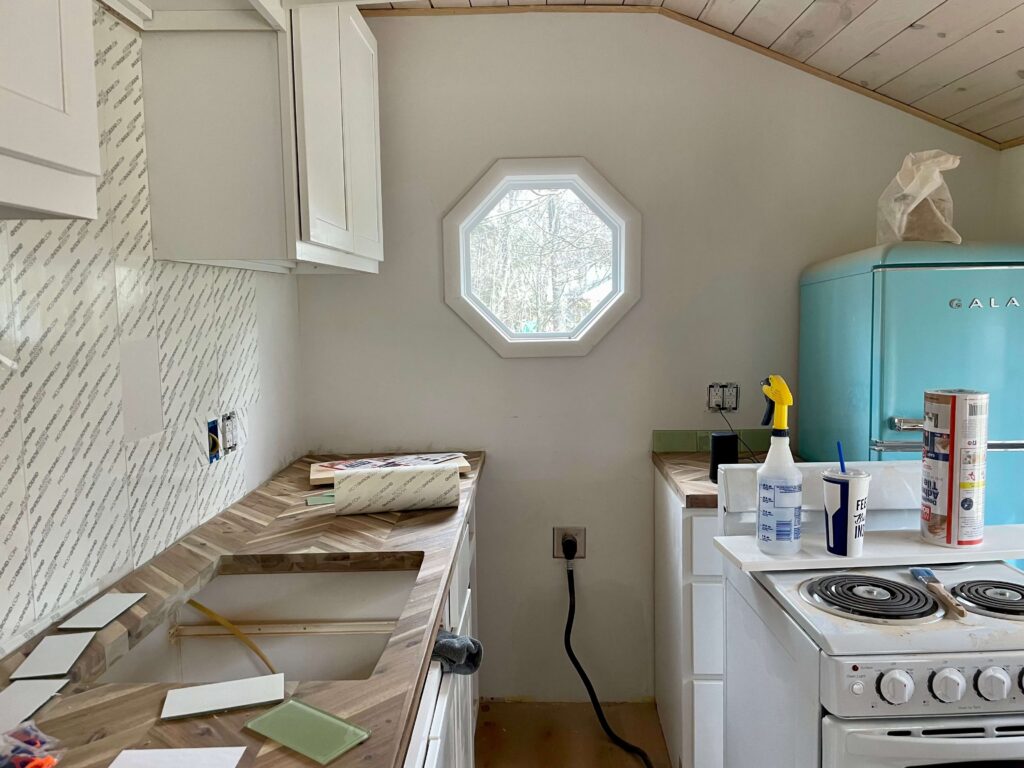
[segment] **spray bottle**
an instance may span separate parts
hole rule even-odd
[[[802,475],[794,460],[789,446],[788,409],[794,402],[793,396],[782,376],[772,374],[761,383],[767,404],[762,425],[772,424],[771,443],[765,462],[757,471],[758,497],[757,541],[760,551],[774,555],[791,555],[800,551],[802,491]]]

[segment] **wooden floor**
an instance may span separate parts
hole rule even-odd
[[[634,768],[642,765],[640,760],[621,751],[606,738],[589,703],[528,703],[482,702],[476,736],[476,768]],[[645,749],[656,768],[670,768],[669,760],[654,704],[605,704],[604,709],[610,725],[621,737]]]

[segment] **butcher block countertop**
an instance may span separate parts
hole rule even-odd
[[[460,507],[442,510],[338,517],[328,508],[305,507],[304,497],[323,493],[308,486],[309,465],[337,456],[309,456],[299,459],[276,476],[113,585],[108,591],[147,593],[145,598],[100,632],[73,667],[70,684],[34,717],[45,732],[60,739],[67,751],[60,768],[100,768],[108,765],[123,748],[248,746],[239,768],[309,768],[312,762],[242,727],[246,721],[270,708],[265,706],[168,722],[158,718],[167,689],[183,686],[163,683],[101,684],[92,682],[218,574],[367,570],[419,570],[409,599],[370,679],[349,681],[287,681],[286,693],[373,731],[369,739],[332,763],[335,768],[388,768],[402,764],[448,587],[460,534],[472,508],[484,453],[466,453],[472,470],[462,478]],[[0,662],[0,685],[6,685],[13,670],[52,627]]]
[[[689,452],[667,453],[652,452],[652,462],[666,480],[683,503],[685,508],[697,508],[716,509],[718,505],[718,486],[709,480],[710,460],[710,453]],[[739,457],[741,463],[746,463],[750,454],[743,452]],[[765,455],[760,453],[755,456],[760,460]]]
[[[710,454],[685,452],[679,453],[660,453],[654,452],[651,460],[687,508],[717,508],[718,499],[717,486],[709,480]]]

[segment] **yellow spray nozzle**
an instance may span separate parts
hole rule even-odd
[[[763,426],[772,423],[773,430],[788,431],[788,407],[794,404],[794,399],[792,393],[784,379],[781,375],[773,374],[762,382],[762,391],[766,400],[766,410],[762,422]]]

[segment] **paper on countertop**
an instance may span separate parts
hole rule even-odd
[[[225,747],[221,748],[146,749],[123,750],[111,764],[109,768],[236,768],[245,752],[246,747]]]
[[[458,506],[460,495],[460,481],[459,466],[453,462],[429,466],[402,466],[383,468],[348,469],[335,472],[335,513],[341,515],[419,510]]]
[[[95,632],[84,632],[53,635],[45,637],[14,672],[10,677],[12,680],[28,678],[49,677],[66,674],[71,668],[96,634]]]
[[[29,718],[63,688],[70,681],[67,679],[31,679],[14,681],[0,692],[0,734],[10,731]]]
[[[284,699],[284,673],[276,673],[267,675],[171,689],[167,692],[161,714],[162,719],[167,720],[278,702]]]
[[[146,593],[116,593],[112,592],[102,596],[59,625],[58,630],[102,629],[144,597]]]

